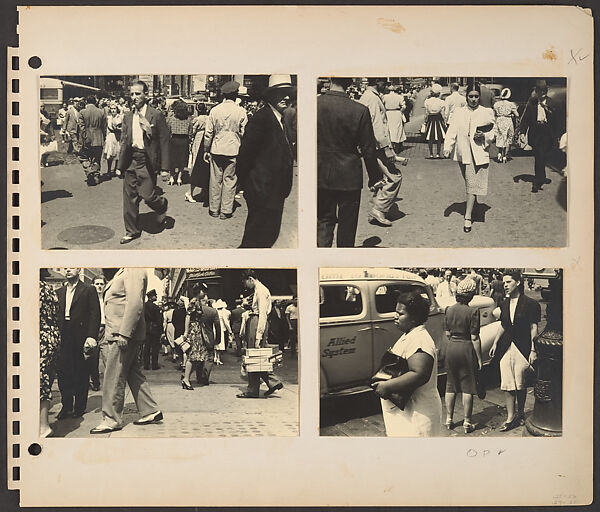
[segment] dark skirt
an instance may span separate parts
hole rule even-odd
[[[210,164],[204,161],[204,152],[202,144],[198,150],[194,165],[192,170],[190,178],[190,182],[191,186],[192,186],[204,189],[208,188],[210,172]]]
[[[182,169],[188,167],[189,153],[190,138],[186,135],[178,135],[176,134],[171,136],[170,143],[170,155],[171,169]]]
[[[446,346],[446,356],[445,360],[446,364],[447,374],[446,392],[453,393],[463,393],[477,395],[476,381],[477,359],[471,340],[461,340],[451,339]]]

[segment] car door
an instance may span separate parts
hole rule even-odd
[[[326,385],[321,382],[321,388],[324,392],[350,387],[367,382],[373,373],[372,350],[372,330],[371,319],[368,311],[367,288],[365,281],[337,282],[321,282],[320,287],[320,354],[321,378],[326,380]]]
[[[396,299],[396,292],[406,289],[407,285],[402,282],[390,280],[386,281],[381,280],[369,282],[369,292],[371,304],[371,316],[373,324],[373,360],[374,364],[377,368],[373,367],[373,373],[375,373],[381,360],[382,355],[398,341],[402,333],[396,326],[394,320],[397,300]]]

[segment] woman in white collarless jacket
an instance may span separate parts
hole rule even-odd
[[[472,225],[472,211],[477,195],[483,196],[487,195],[488,183],[489,151],[490,143],[495,139],[496,133],[495,115],[493,109],[479,106],[481,92],[479,84],[473,83],[467,87],[467,105],[454,112],[453,120],[446,134],[444,146],[444,156],[448,158],[454,148],[454,160],[458,162],[466,187],[466,207],[463,232],[470,233]]]

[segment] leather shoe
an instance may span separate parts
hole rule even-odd
[[[378,210],[372,209],[368,215],[368,219],[369,223],[374,224],[378,224],[383,226],[388,227],[392,226],[392,222],[385,218],[384,214]]]
[[[264,396],[269,396],[276,391],[277,391],[283,388],[283,384],[281,382],[271,387],[266,391],[265,390]]]
[[[258,395],[252,394],[247,392],[246,392],[235,395],[238,398],[262,398]]]
[[[71,417],[73,413],[73,411],[68,411],[63,408],[57,415],[57,419],[60,420],[62,420]]]
[[[542,183],[545,184],[551,184],[552,182],[552,180],[548,178],[544,178]]]
[[[149,424],[156,423],[163,420],[163,415],[161,411],[157,411],[157,412],[151,414],[134,421],[133,423],[136,425],[145,425]]]
[[[105,434],[120,430],[123,428],[120,426],[116,426],[112,427],[107,425],[102,424],[95,427],[90,430],[90,434]]]
[[[140,234],[132,235],[126,235],[120,239],[120,244],[126,244],[131,242],[136,239],[140,238],[141,234],[140,232]]]

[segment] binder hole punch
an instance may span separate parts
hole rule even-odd
[[[33,443],[29,445],[28,450],[29,454],[33,456],[37,456],[41,453],[42,449],[40,444],[36,443]]]
[[[28,63],[28,64],[31,68],[36,69],[40,68],[42,64],[42,59],[37,56],[33,56],[29,58]]]

